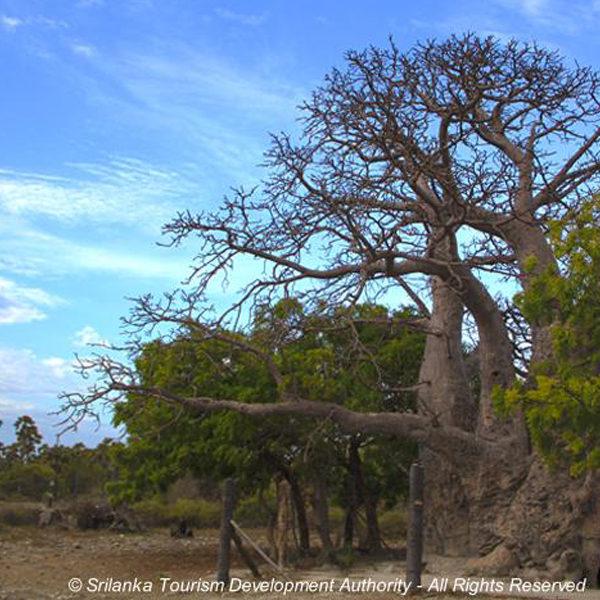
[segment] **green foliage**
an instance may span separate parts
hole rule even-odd
[[[221,515],[221,506],[219,502],[196,498],[180,498],[169,504],[162,496],[152,496],[133,503],[131,507],[147,527],[163,527],[184,520],[192,527],[219,527]]]
[[[27,415],[23,415],[16,420],[14,424],[15,436],[16,439],[14,443],[8,446],[0,444],[0,462],[8,465],[30,462],[36,458],[42,438],[36,425],[33,419]],[[2,421],[0,421],[0,426],[2,425]]]
[[[95,449],[90,449],[79,443],[71,447],[58,445],[50,446],[43,444],[43,440],[33,419],[27,415],[18,418],[14,424],[16,441],[9,445],[0,445],[0,495],[4,498],[27,498],[40,500],[44,497],[58,499],[73,498],[83,494],[102,491],[104,485],[115,473],[108,457],[109,448],[115,443],[111,440],[105,440]]]
[[[16,463],[4,470],[0,476],[0,492],[4,497],[25,498],[41,500],[45,494],[51,489],[52,483],[55,477],[55,472],[50,466],[37,462],[30,462],[28,463]]]
[[[356,560],[356,556],[355,552],[353,548],[343,548],[336,551],[335,556],[337,566],[342,569],[349,569],[354,566]]]
[[[18,418],[14,425],[16,436],[16,442],[14,445],[16,453],[16,457],[22,462],[29,462],[35,458],[40,444],[43,439],[34,421],[31,417],[25,415]]]
[[[265,492],[255,493],[244,498],[238,503],[235,512],[236,521],[240,523],[240,525],[248,527],[264,527],[268,526],[271,518],[276,512],[276,502],[275,495],[272,488],[268,488]]]
[[[172,506],[168,507],[167,514],[171,522],[184,520],[190,525],[196,527],[219,527],[221,518],[221,506],[219,502],[212,502],[202,499],[179,498]]]
[[[379,519],[379,523],[381,530],[385,537],[391,538],[402,539],[406,538],[408,527],[408,518],[406,508],[404,505],[398,505],[384,512]]]
[[[416,452],[415,444],[385,436],[344,436],[333,422],[296,417],[255,419],[232,411],[212,413],[132,394],[115,408],[115,424],[127,427],[128,444],[112,449],[111,458],[119,466],[120,478],[107,486],[113,503],[131,503],[148,524],[170,524],[176,516],[198,526],[210,525],[210,520],[197,515],[208,510],[195,500],[180,500],[175,507],[162,500],[174,482],[186,473],[211,486],[229,476],[239,480],[240,501],[235,517],[245,526],[267,525],[275,510],[272,483],[275,476],[295,479],[307,501],[315,472],[319,473],[338,504],[330,512],[331,525],[342,527],[349,485],[357,485],[348,463],[349,444],[358,444],[362,475],[372,504],[394,505],[405,492],[407,483],[397,462],[409,465]],[[207,337],[204,331],[185,331],[169,344],[157,340],[146,345],[135,362],[142,383],[174,395],[207,397],[247,403],[279,402],[284,392],[317,402],[340,404],[357,411],[402,411],[416,407],[416,393],[404,390],[417,382],[426,336],[409,326],[417,315],[407,310],[390,313],[386,308],[370,304],[307,315],[298,300],[286,299],[273,306],[261,306],[256,312],[251,329],[243,335],[225,331]],[[269,356],[284,377],[279,388],[265,364],[247,345]],[[235,340],[238,344],[225,343],[224,337]]]
[[[548,327],[552,342],[552,354],[534,365],[531,381],[519,383],[510,390],[495,390],[495,401],[500,410],[509,411],[517,407],[523,407],[533,440],[551,465],[569,464],[572,473],[576,475],[600,465],[600,229],[600,203],[597,197],[582,206],[579,211],[551,224],[549,235],[559,264],[556,268],[550,268],[532,278],[529,289],[516,297],[517,304],[529,322]]]

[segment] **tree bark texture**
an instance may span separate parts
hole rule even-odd
[[[314,492],[314,504],[317,528],[321,542],[323,552],[329,559],[333,560],[335,555],[334,548],[331,538],[329,519],[329,512],[328,501],[327,484],[322,475],[322,474],[315,473],[313,476]]]
[[[229,574],[231,555],[231,543],[233,532],[233,528],[231,524],[236,498],[236,484],[234,479],[227,479],[224,484],[223,489],[221,526],[220,535],[219,562],[217,576],[217,581],[229,584]]]
[[[376,504],[365,482],[359,450],[360,444],[358,439],[355,437],[351,439],[349,446],[349,466],[353,477],[357,502],[359,506],[363,506],[365,510],[366,532],[366,539],[367,549],[371,552],[375,553],[381,549],[381,539],[377,515]]]
[[[277,510],[276,533],[275,539],[277,552],[277,559],[279,567],[283,568],[287,565],[289,545],[289,535],[291,528],[292,511],[291,506],[291,493],[290,484],[284,479],[280,479],[277,483]]]

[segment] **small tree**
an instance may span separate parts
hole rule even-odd
[[[260,307],[250,334],[243,336],[222,330],[191,333],[168,344],[156,342],[147,345],[137,361],[137,369],[145,383],[178,394],[215,394],[254,403],[277,400],[277,390],[263,362],[247,349],[253,349],[276,364],[287,386],[311,398],[362,408],[386,406],[393,411],[415,403],[414,393],[393,386],[399,382],[410,386],[416,380],[424,339],[420,333],[406,328],[405,323],[416,317],[404,310],[399,321],[393,322],[383,307],[365,305],[353,309],[357,320],[350,329],[341,314],[315,316],[310,319],[297,320],[303,313],[299,302],[288,300],[271,307]],[[370,529],[369,546],[376,550],[380,544],[375,512],[378,496],[365,489],[365,477],[375,478],[362,464],[359,452],[363,445],[380,446],[398,451],[402,444],[379,436],[344,436],[328,418],[320,424],[301,418],[258,421],[233,413],[213,415],[166,405],[136,394],[130,394],[126,401],[116,405],[115,424],[125,425],[129,435],[128,444],[115,454],[122,469],[120,480],[109,487],[116,501],[133,500],[150,491],[160,491],[186,472],[215,481],[234,476],[246,492],[261,490],[277,476],[289,482],[296,513],[301,549],[309,548],[308,520],[304,511],[307,485],[326,490],[328,485],[337,488],[343,471],[347,470],[360,501],[354,508],[366,507]],[[399,482],[403,474],[394,464],[379,465],[379,472],[393,471]],[[321,517],[326,513],[327,493],[318,496]],[[405,443],[406,463],[410,462],[413,448]],[[401,487],[396,486],[387,496],[396,497]],[[348,450],[351,446],[352,452],[347,464]]]

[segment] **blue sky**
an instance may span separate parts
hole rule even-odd
[[[85,343],[103,340],[118,341],[119,317],[128,311],[126,297],[172,289],[186,275],[193,244],[176,251],[157,247],[161,225],[181,209],[215,208],[231,186],[256,184],[262,175],[259,166],[270,132],[296,131],[297,106],[334,66],[343,66],[343,51],[385,44],[390,34],[403,50],[426,38],[443,38],[470,30],[484,35],[535,40],[583,64],[599,68],[600,0],[474,0],[403,2],[307,1],[117,0],[0,0],[0,61],[2,76],[0,99],[0,417],[4,422],[0,438],[8,439],[16,416],[30,413],[40,425],[48,441],[53,441],[52,417],[46,414],[57,407],[57,392],[82,385],[70,370],[74,352],[87,353]],[[112,431],[105,424],[96,434],[87,426],[64,440],[93,443]]]

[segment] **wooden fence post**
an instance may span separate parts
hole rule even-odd
[[[218,565],[217,581],[228,584],[230,579],[229,574],[231,554],[231,544],[233,528],[231,524],[235,504],[236,488],[235,479],[227,479],[224,483],[223,491],[221,524],[220,535],[220,543]]]
[[[424,484],[423,467],[416,462],[411,465],[409,477],[409,518],[407,542],[407,574],[406,583],[410,586],[410,590],[414,592],[421,583],[422,560],[423,546],[423,508]]]

